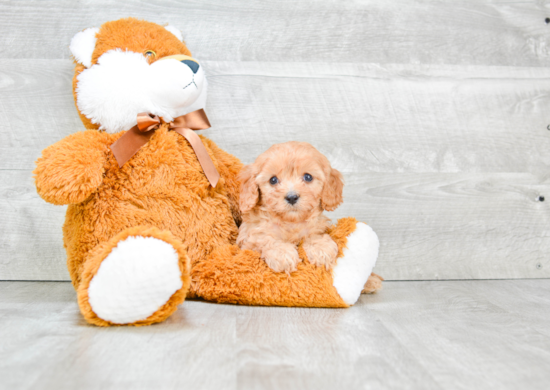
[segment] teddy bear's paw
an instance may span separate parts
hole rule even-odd
[[[347,244],[342,257],[337,259],[337,263],[333,271],[333,285],[344,302],[349,305],[353,305],[358,299],[370,275],[378,257],[379,243],[378,237],[371,227],[359,221],[356,226],[356,230],[347,237]]]
[[[175,292],[182,288],[181,274],[178,254],[172,245],[162,240],[152,237],[130,236],[117,244],[103,261],[88,287],[88,299],[93,312],[101,319],[117,324],[129,324],[146,319],[152,315],[168,301]]]

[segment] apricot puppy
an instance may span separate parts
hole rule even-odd
[[[240,206],[243,221],[240,227],[237,243],[242,249],[249,249],[259,252],[269,267],[277,272],[291,272],[297,270],[297,265],[301,260],[297,251],[297,245],[302,241],[308,260],[315,265],[329,268],[335,264],[338,251],[337,245],[326,232],[331,223],[329,218],[323,215],[323,210],[332,211],[342,203],[343,180],[340,172],[332,168],[327,158],[308,143],[294,141],[274,145],[258,157],[254,163],[244,167],[240,174],[241,185]]]

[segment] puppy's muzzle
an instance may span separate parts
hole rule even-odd
[[[293,193],[289,193],[285,196],[285,200],[291,205],[295,205],[298,202],[299,196],[298,194],[291,192]]]

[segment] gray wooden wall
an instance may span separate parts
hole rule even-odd
[[[119,1],[0,1],[0,280],[68,280],[61,231],[65,209],[44,203],[35,192],[31,173],[41,149],[82,128],[71,97],[72,64],[68,45],[75,32],[118,18],[132,16],[180,27],[193,54],[204,63],[211,84],[208,112],[213,128],[204,133],[247,163],[273,143],[295,139],[313,143],[346,175],[345,204],[332,214],[334,218],[350,214],[373,225],[382,242],[377,271],[388,279],[540,278],[550,276],[550,130],[550,26],[544,19],[550,16],[550,4],[545,1],[387,1],[297,0]]]

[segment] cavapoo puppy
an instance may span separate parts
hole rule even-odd
[[[331,224],[330,219],[323,215],[324,210],[332,211],[342,203],[343,180],[340,172],[332,168],[327,158],[308,143],[294,141],[274,145],[258,157],[254,163],[245,167],[240,175],[241,184],[240,205],[243,221],[240,227],[237,243],[242,249],[249,249],[259,252],[269,267],[277,272],[291,272],[297,269],[297,264],[301,261],[297,251],[297,245],[302,241],[308,260],[315,265],[329,268],[335,264],[338,251],[337,245],[325,232]]]

